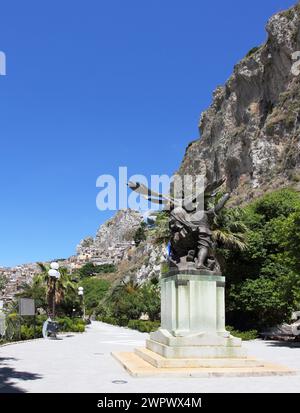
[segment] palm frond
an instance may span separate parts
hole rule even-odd
[[[41,262],[37,262],[37,264],[42,272],[46,272],[48,270],[47,266],[43,263]]]
[[[213,231],[213,240],[227,248],[232,249],[237,249],[241,251],[245,251],[247,248],[245,234],[241,233],[233,233],[229,231],[227,231],[223,229],[216,229],[214,230]]]

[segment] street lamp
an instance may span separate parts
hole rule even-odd
[[[55,298],[56,286],[56,282],[60,277],[60,272],[58,271],[59,267],[59,264],[56,262],[52,262],[50,265],[50,270],[49,268],[48,274],[53,283],[53,289],[52,294],[53,294],[51,314],[53,316],[50,318],[54,318],[55,316]]]
[[[83,314],[83,319],[85,319],[85,312],[84,297],[83,299],[84,295],[84,288],[82,287],[78,287],[78,295],[80,298],[82,306]]]
[[[57,262],[52,262],[50,265],[50,269],[48,270],[48,274],[50,278],[49,284],[48,294],[53,294],[49,298],[49,302],[52,297],[52,302],[49,305],[49,318],[44,322],[42,330],[43,338],[48,339],[46,338],[57,339],[56,334],[58,330],[58,324],[54,322],[55,310],[55,303],[56,281],[60,278],[59,265]]]

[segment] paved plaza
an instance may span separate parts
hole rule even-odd
[[[190,392],[299,392],[300,387],[300,343],[288,343],[257,340],[243,343],[250,355],[264,360],[280,364],[299,370],[299,374],[292,376],[229,378],[135,378],[131,377],[111,355],[111,351],[131,351],[136,347],[143,346],[148,334],[135,331],[98,322],[93,322],[87,329],[86,333],[80,334],[72,333],[61,335],[60,340],[47,340],[41,339],[4,346],[0,347],[0,392],[91,392],[95,393],[134,392],[163,392],[167,393]]]

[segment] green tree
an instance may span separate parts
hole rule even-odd
[[[270,193],[269,193],[255,201],[248,207],[251,209],[258,215],[260,215],[264,222],[268,222],[275,218],[282,216],[287,217],[293,212],[299,209],[299,194],[291,189],[284,189]]]
[[[274,280],[269,278],[261,277],[254,279],[247,279],[245,282],[231,288],[228,299],[228,312],[232,311],[232,306],[234,311],[234,324],[244,330],[250,329],[254,326],[259,329],[263,329],[277,324],[290,317],[293,308],[292,297],[287,297],[284,290],[280,284],[284,280],[280,277]]]
[[[251,328],[263,329],[271,325],[288,321],[292,311],[300,308],[300,269],[299,260],[300,256],[298,247],[300,239],[300,197],[298,193],[288,189],[284,189],[266,195],[256,200],[243,209],[244,213],[242,220],[249,229],[247,233],[247,248],[243,250],[225,250],[226,259],[224,263],[223,272],[227,279],[226,307],[227,313],[227,322],[240,329]]]
[[[38,263],[41,269],[41,273],[36,276],[37,282],[41,282],[42,284],[46,285],[46,289],[47,309],[48,316],[53,317],[53,303],[57,304],[61,304],[65,296],[69,292],[74,292],[76,288],[76,285],[72,279],[71,273],[70,275],[67,269],[62,266],[59,270],[60,274],[60,278],[56,280],[52,277],[49,276],[48,271],[51,266]]]
[[[107,292],[110,286],[110,282],[96,277],[92,277],[90,278],[85,278],[80,284],[84,289],[84,302],[88,313],[92,313],[95,308],[96,308]]]
[[[127,282],[122,282],[116,285],[110,290],[105,298],[97,309],[97,313],[101,317],[109,317],[115,320],[120,325],[127,325],[130,320],[138,320],[142,313],[148,313],[150,320],[158,320],[160,309],[160,302],[159,289],[157,283],[151,282],[141,285],[131,280]]]
[[[45,312],[47,309],[46,291],[46,287],[45,285],[38,276],[34,276],[32,281],[29,285],[29,283],[25,283],[21,285],[21,292],[16,296],[22,298],[31,298],[35,300],[35,304],[36,308],[42,308]]]
[[[80,278],[90,277],[95,275],[96,271],[95,266],[93,263],[90,262],[85,264],[79,269],[79,274]]]
[[[143,284],[140,289],[141,299],[141,306],[140,310],[144,313],[147,313],[151,321],[156,321],[160,319],[160,291],[159,284],[156,284],[150,281],[150,282]]]

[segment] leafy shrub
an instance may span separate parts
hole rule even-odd
[[[42,337],[42,330],[43,324],[46,320],[48,316],[36,316],[35,325],[34,324],[34,318],[26,316],[21,317],[17,314],[13,313],[7,316],[7,325],[6,336],[4,341],[10,341],[29,340]],[[54,319],[59,323],[59,332],[85,332],[85,321],[80,318],[59,317]]]
[[[72,330],[70,331],[74,332],[83,333],[85,330],[85,325],[80,323],[74,323],[72,327]]]
[[[249,57],[258,51],[260,48],[261,47],[258,46],[254,47],[250,50],[249,51],[246,56],[247,57]]]
[[[134,241],[136,246],[138,246],[142,241],[146,240],[146,223],[144,222],[142,222],[139,227],[136,231],[134,237]]]
[[[241,331],[237,330],[230,326],[226,326],[226,331],[230,332],[234,337],[240,338],[245,341],[252,340],[256,339],[258,336],[258,331],[256,330]]]
[[[105,316],[97,316],[97,321],[99,321],[109,324],[114,325],[118,325],[118,320],[115,318],[111,316],[107,316],[103,315]]]
[[[34,337],[34,326],[21,325],[21,340],[26,340],[33,339]]]
[[[116,271],[116,269],[115,265],[111,264],[96,265],[92,263],[86,263],[86,264],[82,266],[79,270],[79,274],[80,278],[84,278],[94,276],[98,274],[105,273],[112,273]]]
[[[160,244],[168,242],[168,241],[170,237],[169,218],[169,214],[165,211],[161,211],[156,214],[156,218],[154,226],[149,232],[153,239],[155,243]]]
[[[83,319],[77,318],[62,317],[56,319],[59,325],[59,331],[64,332],[84,332],[85,330],[85,323]]]
[[[57,319],[56,320],[57,324],[58,322],[59,327],[59,331],[72,331],[72,329],[74,325],[74,320],[70,318],[66,317],[61,317]]]
[[[128,323],[128,328],[134,329],[139,331],[141,332],[145,332],[149,333],[157,330],[160,326],[160,321],[153,321],[135,320],[130,320]]]

